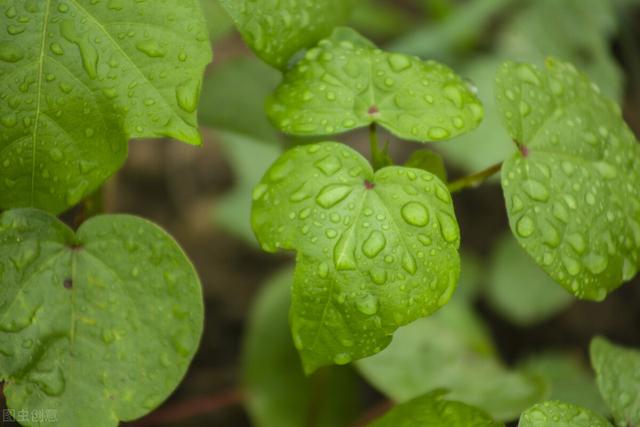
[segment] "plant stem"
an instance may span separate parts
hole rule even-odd
[[[381,151],[379,147],[378,142],[377,126],[375,122],[370,124],[369,129],[369,133],[371,153],[372,163],[374,170],[378,170],[379,169],[394,164],[388,152],[388,141]]]
[[[500,171],[502,166],[502,161],[482,171],[459,179],[448,184],[448,188],[451,193],[455,193],[465,189],[470,188],[477,187],[489,178]]]

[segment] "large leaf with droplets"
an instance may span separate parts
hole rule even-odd
[[[454,300],[430,318],[418,320],[396,332],[393,340],[389,347],[374,356],[358,361],[357,365],[366,380],[394,401],[403,402],[438,388],[448,389],[450,398],[482,408],[498,420],[507,421],[516,419],[523,410],[542,399],[546,390],[545,384],[536,376],[509,369],[500,361],[486,326],[464,299]]]
[[[313,45],[320,39],[330,34],[333,28],[346,22],[353,0],[219,0],[230,15],[249,47],[265,62],[277,68],[284,69],[297,51]]]
[[[243,354],[244,389],[246,393],[245,402],[254,426],[259,427],[297,427],[307,425],[323,427],[348,426],[357,415],[358,401],[357,377],[351,368],[334,366],[321,370],[309,377],[305,375],[290,334],[288,317],[293,269],[288,268],[276,275],[264,284],[254,303],[248,323]]]
[[[618,426],[623,427],[640,425],[640,351],[615,345],[598,336],[592,340],[590,347],[591,362],[596,374],[596,379],[598,387]]]
[[[521,427],[612,427],[612,425],[603,417],[587,408],[571,404],[558,401],[546,401],[530,408],[522,414],[518,426]]]
[[[387,167],[375,172],[364,158],[349,147],[336,143],[327,142],[294,148],[279,158],[254,191],[252,225],[263,248],[270,252],[282,249],[296,250],[298,254],[293,289],[290,319],[295,344],[301,354],[305,370],[310,372],[323,365],[334,363],[341,364],[376,353],[389,344],[393,332],[400,326],[432,313],[447,302],[454,290],[459,273],[459,232],[450,195],[443,183],[429,172],[409,168]]]
[[[370,427],[439,427],[443,426],[452,427],[499,427],[504,425],[495,421],[486,413],[480,409],[455,401],[445,400],[443,396],[447,393],[438,391],[421,396],[394,408],[386,414],[369,424]]]
[[[332,37],[321,41],[318,46],[308,51],[292,70],[286,72],[283,80],[266,108],[275,125],[284,132],[297,135],[329,135],[347,131],[374,123],[380,124],[399,137],[419,141],[434,141],[445,140],[467,132],[477,127],[483,116],[482,105],[463,80],[447,67],[434,61],[424,62],[417,58],[401,54],[384,52],[356,35],[349,37],[345,36],[350,30],[340,29],[335,31]]]
[[[601,95],[597,87],[571,65],[549,59],[544,70],[528,64],[505,63],[499,70],[497,80],[497,98],[509,133],[521,149],[503,164],[502,181],[511,228],[521,245],[547,273],[580,299],[602,300],[610,292],[635,275],[640,264],[640,146],[623,120],[616,104]]]
[[[118,422],[136,419],[159,405],[173,390],[182,378],[199,343],[203,320],[203,306],[199,280],[191,264],[178,245],[163,231],[147,221],[130,216],[110,215],[95,217],[87,222],[75,233],[55,218],[41,211],[26,209],[5,212],[0,218],[0,370],[8,405],[18,413],[52,410],[59,426],[71,427],[100,426],[117,426]],[[42,424],[27,421],[29,426]]]
[[[0,0],[0,10],[6,31],[0,33],[0,207],[38,207],[54,213],[59,213],[93,191],[121,166],[126,157],[128,138],[169,136],[193,144],[200,144],[195,115],[203,69],[211,57],[204,21],[198,0],[127,1],[53,0]]]

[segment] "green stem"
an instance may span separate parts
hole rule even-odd
[[[382,150],[380,150],[378,143],[377,125],[375,123],[371,123],[369,127],[369,133],[372,163],[374,170],[378,170],[379,169],[393,164],[393,162],[389,155],[388,150],[388,142]]]
[[[468,188],[472,188],[478,186],[492,176],[500,171],[502,166],[502,161],[480,172],[459,179],[448,184],[448,188],[451,193],[455,193]]]

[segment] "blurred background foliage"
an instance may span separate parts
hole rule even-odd
[[[640,289],[626,284],[602,303],[577,302],[543,273],[509,235],[502,193],[493,181],[480,188],[454,196],[463,238],[463,275],[453,301],[435,315],[399,330],[388,350],[350,366],[325,368],[308,378],[304,376],[289,333],[287,312],[292,274],[292,254],[270,256],[260,252],[249,225],[252,188],[284,148],[303,142],[277,133],[264,114],[264,101],[279,81],[280,73],[259,61],[245,46],[216,0],[201,0],[209,25],[215,58],[206,75],[200,105],[200,120],[206,143],[199,149],[158,141],[143,144],[133,141],[127,166],[108,186],[107,210],[138,213],[158,222],[174,233],[193,259],[204,283],[207,313],[205,332],[199,353],[183,385],[161,409],[133,425],[301,427],[361,426],[393,405],[430,390],[447,388],[451,397],[480,406],[502,421],[513,422],[522,410],[539,400],[551,398],[587,406],[606,416],[606,410],[596,390],[586,353],[591,336],[601,333],[625,345],[640,347]],[[485,105],[486,119],[477,130],[454,140],[427,147],[442,153],[450,178],[478,171],[506,158],[515,148],[501,125],[494,101],[493,82],[497,66],[504,58],[539,63],[548,55],[571,61],[590,75],[606,94],[619,102],[632,129],[640,131],[640,0],[355,0],[350,25],[386,49],[444,62],[468,79]],[[390,135],[383,134],[397,163],[405,162],[420,145],[396,140]],[[365,131],[335,137],[368,154]],[[432,161],[414,157],[411,161]]]

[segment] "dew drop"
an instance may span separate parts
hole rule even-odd
[[[427,225],[429,221],[429,214],[427,208],[419,202],[409,202],[402,207],[401,211],[401,215],[405,222],[411,225],[419,227],[423,227]]]

